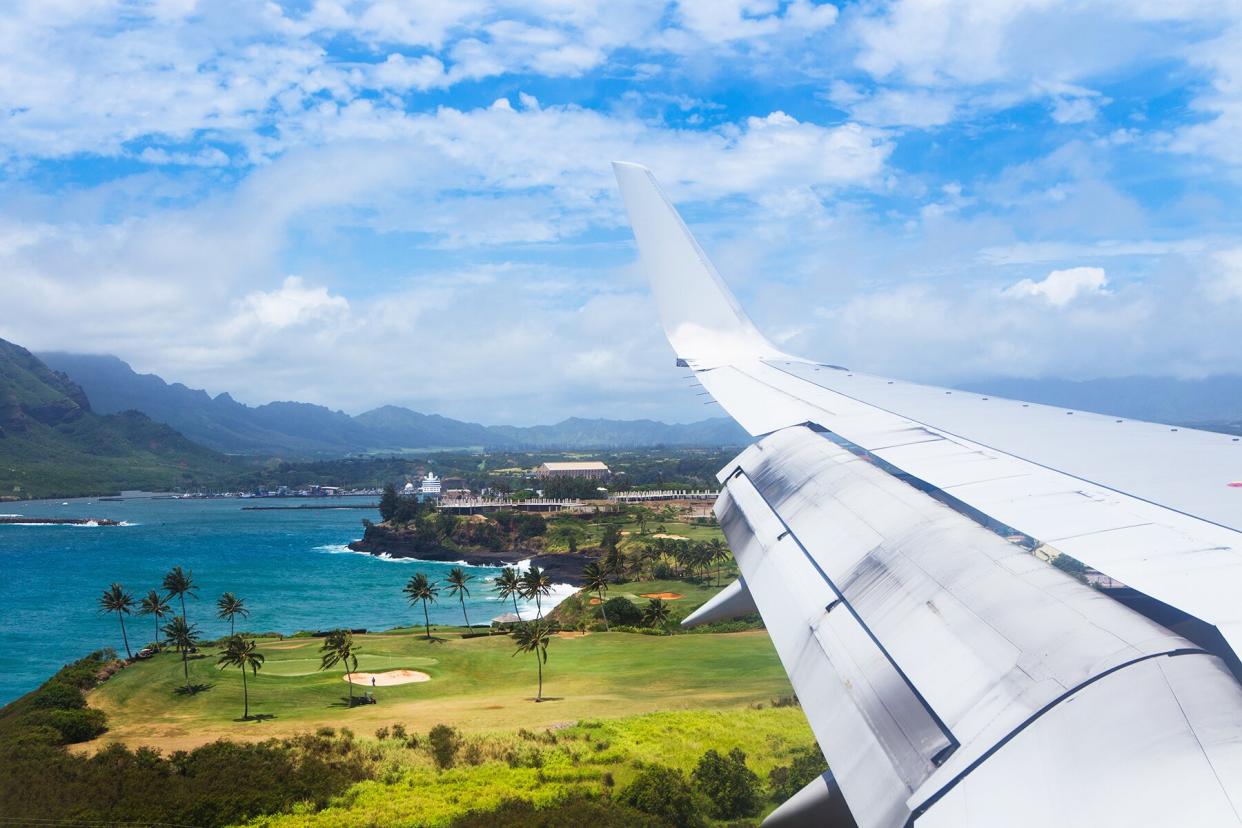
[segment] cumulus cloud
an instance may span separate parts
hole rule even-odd
[[[1229,302],[1242,302],[1242,247],[1220,251],[1215,254],[1212,271],[1208,284],[1208,292],[1214,300]]]
[[[304,326],[308,324],[321,324],[348,314],[350,302],[342,296],[331,296],[324,286],[311,287],[306,285],[301,277],[289,276],[284,281],[280,288],[272,291],[257,291],[247,294],[240,302],[239,312],[230,327],[242,329],[252,326],[271,331],[278,331],[295,326]]]
[[[1042,280],[1023,279],[1005,289],[1005,295],[1017,298],[1038,298],[1055,307],[1063,307],[1081,297],[1106,295],[1109,281],[1104,270],[1098,267],[1083,266],[1061,270],[1053,270]]]
[[[1050,0],[830,5],[806,0],[439,1],[319,0],[297,5],[100,0],[87,4],[16,3],[0,22],[0,190],[7,206],[0,220],[0,334],[31,347],[119,353],[138,367],[254,402],[293,397],[358,410],[389,401],[480,420],[533,422],[570,414],[694,418],[712,410],[679,387],[635,260],[607,161],[638,160],[652,167],[754,317],[789,349],[883,373],[939,382],[1000,373],[1099,374],[1241,370],[1236,190],[1221,171],[1242,162],[1237,150],[1238,32],[1211,3],[1068,3]],[[1135,100],[1132,83],[1158,64],[1170,90],[1190,101],[1195,122]]]

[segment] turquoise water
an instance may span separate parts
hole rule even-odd
[[[121,582],[137,599],[160,584],[163,574],[175,564],[191,569],[200,597],[188,602],[188,616],[209,639],[227,633],[227,624],[215,618],[215,599],[226,590],[243,597],[252,613],[240,628],[283,633],[337,627],[379,629],[422,622],[422,612],[409,607],[400,588],[416,570],[440,580],[453,564],[388,560],[349,551],[344,545],[362,535],[361,519],[379,519],[372,510],[241,511],[255,500],[132,500],[107,502],[84,500],[0,503],[0,513],[47,517],[100,517],[128,522],[120,527],[0,525],[0,705],[36,687],[61,665],[107,645],[124,654],[116,616],[98,614],[97,598],[112,581]],[[496,569],[471,566],[473,594],[465,603],[473,623],[485,622],[513,606],[503,606],[489,591]],[[135,650],[155,636],[151,617],[127,617],[131,645]],[[432,623],[462,623],[458,600],[443,596],[431,611]],[[263,504],[296,505],[304,501],[284,499]],[[341,499],[353,503],[374,502],[373,498]]]

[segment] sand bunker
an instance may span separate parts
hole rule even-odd
[[[356,685],[372,686],[372,679],[374,679],[374,686],[389,686],[413,683],[425,682],[430,680],[430,676],[423,672],[405,669],[399,669],[377,673],[356,672],[349,676],[343,676],[342,678]]]
[[[658,539],[688,540],[688,537],[683,535],[664,533],[654,533],[651,537]]]
[[[640,597],[653,599],[657,598],[665,600],[677,600],[685,597],[681,594],[672,592],[661,592],[659,593],[651,593],[641,594]]]

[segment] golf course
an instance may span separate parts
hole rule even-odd
[[[343,668],[319,670],[321,638],[257,639],[258,649],[265,658],[261,671],[247,678],[252,720],[242,721],[243,687],[239,669],[220,669],[210,648],[188,659],[190,693],[179,654],[169,651],[130,665],[88,694],[88,704],[108,714],[109,730],[103,737],[79,747],[91,751],[116,740],[131,746],[157,745],[166,750],[186,749],[218,739],[257,740],[328,726],[347,726],[361,733],[397,722],[417,731],[444,722],[469,731],[548,726],[582,718],[619,717],[652,711],[712,707],[741,707],[791,694],[790,686],[764,630],[722,634],[653,636],[628,633],[562,632],[551,641],[544,671],[544,701],[536,705],[536,657],[515,653],[512,638],[502,635],[462,638],[463,629],[433,628],[430,641],[421,628],[355,636],[359,648],[357,671],[376,673],[407,669],[427,674],[431,680],[375,688],[376,704],[350,707]],[[356,686],[355,695],[372,690],[368,684]]]

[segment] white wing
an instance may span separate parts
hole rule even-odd
[[[617,163],[615,170],[669,340],[678,356],[719,403],[758,440],[720,473],[725,488],[715,508],[741,568],[742,581],[687,621],[693,623],[758,606],[833,771],[770,817],[771,824],[821,824],[842,795],[861,826],[1130,825],[1240,825],[1242,806],[1242,691],[1233,675],[1242,641],[1242,487],[1242,443],[1232,436],[1132,421],[884,379],[783,354],[752,325],[645,167]],[[1044,556],[1064,553],[1124,583],[1128,607],[1049,566],[1030,552],[1036,546]]]

